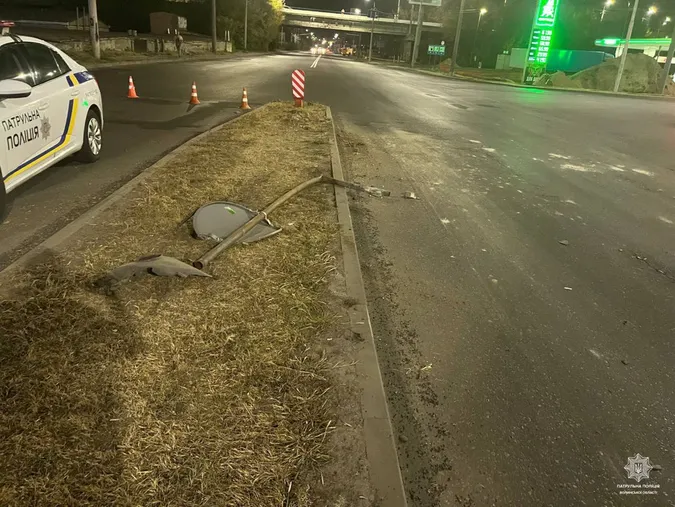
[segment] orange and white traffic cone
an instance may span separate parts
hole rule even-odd
[[[198,96],[196,84],[196,82],[193,82],[192,87],[190,103],[192,105],[199,105],[200,103]]]
[[[249,106],[248,100],[247,89],[243,87],[243,91],[242,102],[240,108],[240,109],[245,110],[251,109],[250,104]]]
[[[133,99],[138,99],[139,97],[136,92],[136,91],[132,76],[129,76],[129,81],[128,98]]]

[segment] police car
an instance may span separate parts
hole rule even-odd
[[[5,27],[0,38],[0,169],[2,180],[0,187],[0,223],[6,211],[7,193],[65,157],[76,153],[78,158],[85,162],[95,162],[99,157],[102,145],[102,129],[103,123],[101,94],[97,82],[87,70],[53,45],[39,39],[9,34]]]

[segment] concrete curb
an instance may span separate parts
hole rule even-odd
[[[370,319],[349,206],[348,196],[345,188],[335,186],[335,194],[347,289],[348,293],[357,303],[350,308],[349,313],[352,331],[359,334],[364,340],[363,345],[357,356],[356,372],[361,390],[361,404],[364,423],[364,434],[371,481],[376,493],[376,505],[391,507],[408,507],[384,388]],[[337,179],[344,179],[337,142],[335,125],[330,108],[327,108],[327,116],[331,122],[331,130],[330,148],[333,177]]]
[[[413,69],[389,64],[375,63],[388,68],[450,80],[504,86],[513,88],[526,89],[532,90],[532,89],[548,91],[596,95],[637,99],[660,101],[670,101],[675,100],[675,97],[651,94],[641,94],[622,92],[615,92],[577,88],[563,88],[540,86],[534,86],[502,81],[482,79],[459,75],[451,76],[421,69]]]
[[[101,214],[130,193],[138,186],[148,179],[152,174],[178,156],[188,147],[200,141],[209,135],[218,131],[248,115],[265,108],[267,104],[229,120],[206,131],[190,139],[176,148],[143,171],[79,217],[51,236],[2,270],[0,270],[1,275],[27,267],[47,251],[56,250],[58,246],[79,232],[82,228],[91,223]]]

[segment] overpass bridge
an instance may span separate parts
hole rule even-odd
[[[341,31],[370,33],[372,27],[375,34],[405,36],[409,34],[410,26],[410,20],[380,17],[375,20],[373,29],[373,20],[366,15],[361,15],[337,12],[331,12],[284,7],[282,11],[285,17],[283,25],[287,26],[314,29],[324,29],[336,31]],[[423,22],[423,31],[439,33],[443,31],[442,24],[433,22]],[[414,20],[411,32],[415,32],[416,24]]]

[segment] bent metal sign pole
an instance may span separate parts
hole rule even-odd
[[[536,78],[546,71],[546,66],[552,39],[553,39],[554,27],[559,7],[561,0],[539,0],[535,14],[529,45],[524,68],[522,80],[524,84],[533,84]]]
[[[303,107],[304,103],[305,91],[305,72],[302,70],[295,70],[292,74],[292,91],[295,102],[296,107]]]

